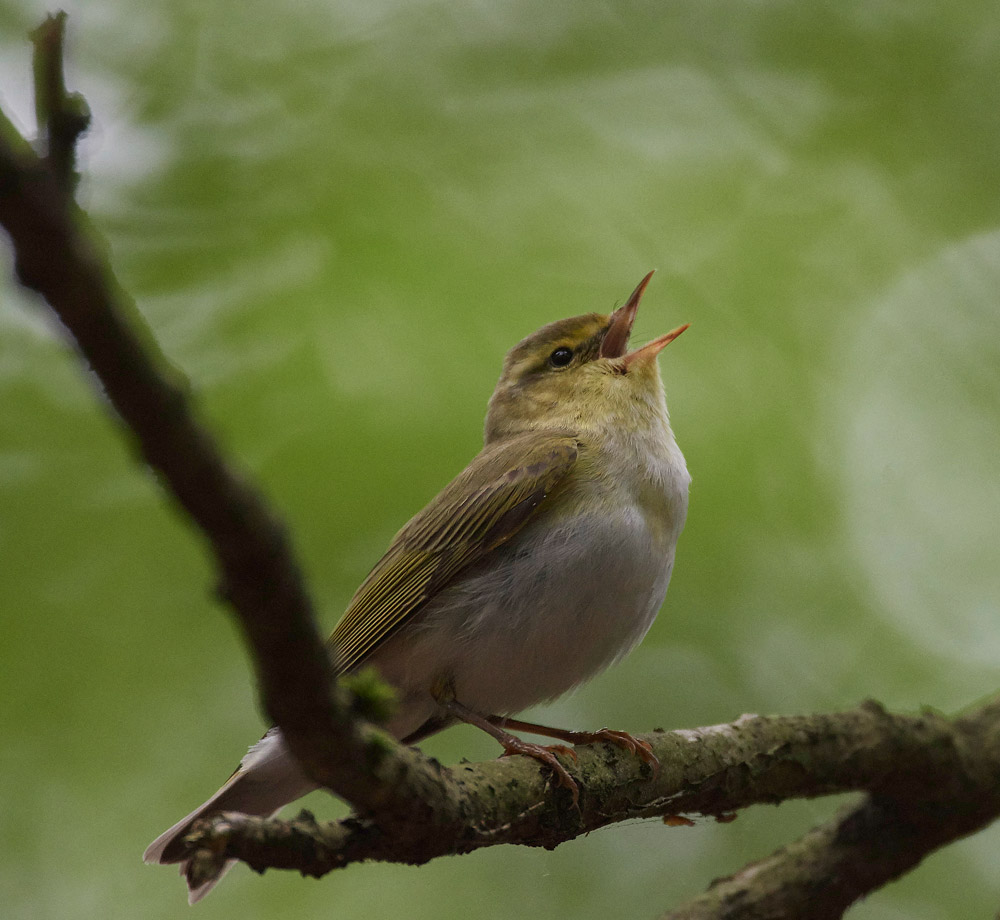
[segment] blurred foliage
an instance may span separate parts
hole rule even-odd
[[[955,709],[997,688],[1000,669],[998,522],[1000,518],[1000,196],[1000,11],[994,3],[792,2],[561,3],[319,2],[70,1],[70,86],[85,93],[97,120],[84,146],[81,199],[107,237],[117,270],[170,357],[190,378],[211,423],[288,519],[327,621],[331,624],[392,534],[477,451],[482,416],[505,350],[539,324],[577,312],[612,309],[651,266],[659,269],[638,320],[638,341],[690,320],[693,329],[661,359],[676,431],[694,476],[690,516],[665,610],[641,649],[618,667],[544,712],[544,720],[579,727],[689,727],[758,712],[828,711],[873,695],[890,707]],[[250,672],[236,632],[215,602],[203,546],[144,471],[46,311],[12,284],[5,246],[0,296],[0,689],[4,702],[1,893],[5,918],[189,917],[179,879],[138,859],[147,841],[216,788],[261,729]],[[240,870],[197,909],[202,917],[650,917],[830,815],[834,801],[751,810],[733,824],[670,829],[654,823],[612,828],[549,853],[500,848],[423,867],[363,866],[317,881]],[[852,911],[852,918],[962,918],[995,912],[997,828],[948,849]],[[31,130],[28,32],[48,10],[37,0],[0,0],[0,90],[3,106]],[[444,762],[493,757],[491,741],[459,727],[425,743]],[[305,803],[323,816],[338,808],[319,793]]]

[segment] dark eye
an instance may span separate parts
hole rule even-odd
[[[552,367],[559,368],[567,366],[573,360],[573,353],[571,349],[565,346],[561,346],[553,351],[549,358],[549,363]]]

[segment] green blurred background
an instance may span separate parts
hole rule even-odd
[[[569,727],[694,727],[755,713],[825,712],[874,696],[892,708],[956,710],[1000,685],[1000,486],[1000,10],[994,2],[672,2],[243,2],[82,0],[70,3],[70,85],[86,93],[96,120],[83,148],[82,200],[108,239],[116,268],[168,355],[191,379],[209,421],[289,521],[328,626],[391,537],[479,448],[482,416],[505,350],[544,322],[579,312],[612,309],[650,268],[658,268],[635,330],[638,342],[689,320],[693,328],[661,358],[675,429],[694,477],[690,514],[666,608],[642,647],[621,665],[537,716]],[[191,917],[176,873],[139,862],[146,843],[217,787],[262,728],[245,653],[230,619],[211,598],[212,576],[200,541],[138,466],[87,376],[41,306],[11,283],[6,244],[0,286],[0,853],[3,917]],[[421,867],[358,866],[318,881],[239,869],[196,911],[200,917],[651,917],[820,821],[840,803],[828,800],[748,810],[734,824],[672,829],[653,822],[612,828],[549,852],[504,847]],[[997,827],[932,857],[916,872],[852,910],[853,919],[991,916],[1000,900]],[[38,0],[0,0],[0,92],[5,110],[31,129],[29,30],[48,9]],[[490,739],[457,727],[425,745],[445,762],[495,756]],[[305,803],[324,816],[338,807],[318,793]]]

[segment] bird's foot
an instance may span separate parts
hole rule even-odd
[[[503,732],[504,738],[496,738],[504,748],[503,756],[516,755],[528,756],[548,766],[553,772],[559,785],[571,791],[574,807],[579,807],[579,786],[557,758],[557,754],[577,760],[578,756],[573,749],[564,745],[554,745],[546,746],[524,741],[516,736]]]
[[[481,729],[491,735],[504,749],[504,756],[518,754],[530,757],[548,766],[554,772],[558,785],[571,791],[574,808],[579,809],[579,788],[576,782],[557,758],[556,753],[577,760],[576,752],[564,745],[555,745],[548,747],[524,741],[506,731],[498,724],[500,720],[495,717],[486,717],[470,709],[458,701],[449,692],[440,692],[434,696],[438,704],[456,718]]]
[[[652,768],[654,777],[659,773],[660,764],[649,743],[626,732],[604,728],[591,732],[567,730],[549,727],[514,719],[494,717],[496,723],[506,728],[552,737],[576,745],[581,745],[605,742],[613,744],[636,756]]]
[[[641,760],[652,768],[654,777],[658,774],[660,769],[660,762],[653,752],[652,747],[648,742],[623,731],[602,728],[594,732],[586,733],[580,733],[586,736],[588,740],[577,743],[588,743],[607,742],[615,745],[627,751]]]

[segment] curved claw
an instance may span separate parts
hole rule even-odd
[[[519,754],[531,757],[548,766],[555,773],[558,784],[570,790],[572,794],[573,806],[579,811],[579,788],[577,784],[557,758],[556,753],[563,754],[577,761],[577,753],[564,745],[555,745],[549,748],[534,743],[526,742],[504,730],[501,726],[506,724],[509,720],[495,716],[484,716],[458,702],[452,694],[453,688],[445,687],[443,692],[434,696],[439,705],[461,720],[478,727],[489,734],[500,743],[504,750],[504,755]],[[573,740],[568,737],[562,740]]]
[[[579,758],[577,753],[573,748],[560,744],[543,746],[548,750],[555,754],[560,754],[572,758],[573,762],[578,762]]]
[[[660,762],[653,752],[652,747],[646,740],[636,738],[627,732],[603,728],[593,733],[593,741],[605,741],[616,745],[636,756],[653,769],[654,777],[658,774],[660,767]]]
[[[659,760],[653,752],[652,746],[645,740],[636,738],[627,732],[605,728],[591,732],[560,729],[506,717],[491,716],[490,721],[517,730],[526,731],[565,741],[577,745],[592,744],[596,742],[608,742],[622,748],[640,759],[652,768],[654,778],[658,775],[660,768]],[[567,749],[556,744],[552,749],[564,753]],[[498,737],[497,729],[493,728],[494,737]]]
[[[507,756],[517,754],[531,757],[548,766],[553,772],[559,785],[571,791],[574,808],[579,808],[579,788],[576,782],[556,757],[557,753],[571,757],[574,761],[579,760],[576,752],[570,748],[563,745],[544,746],[524,741],[514,736],[508,734],[507,739],[500,741],[504,748],[504,753],[500,756]]]
[[[578,762],[579,758],[577,753],[573,748],[563,745],[536,745],[521,741],[517,739],[521,744],[537,750],[549,752],[571,758],[574,762]],[[536,753],[525,751],[519,746],[513,746],[509,749],[505,748],[504,752],[499,756],[503,757],[522,754],[528,756],[536,757]],[[545,762],[549,762],[546,758]]]

